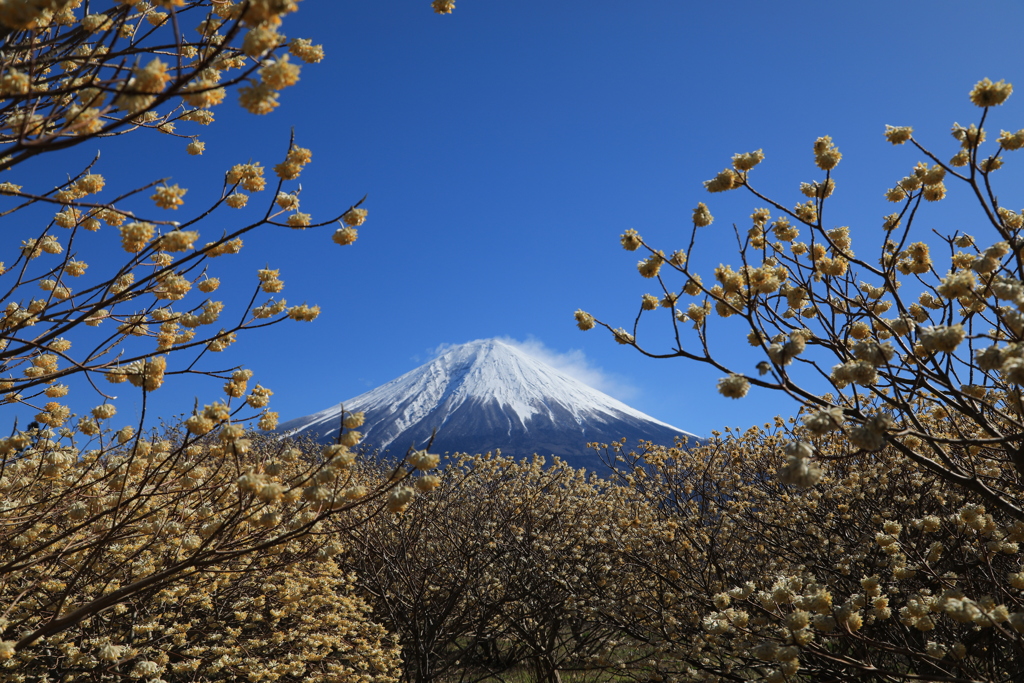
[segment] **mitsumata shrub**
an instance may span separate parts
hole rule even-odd
[[[737,267],[722,264],[705,281],[695,269],[699,231],[713,224],[711,209],[702,202],[694,211],[690,247],[667,256],[629,229],[621,237],[623,248],[643,252],[639,275],[656,281],[662,292],[643,296],[633,329],[616,328],[581,310],[575,315],[579,329],[606,328],[616,341],[657,357],[678,357],[709,364],[728,374],[717,384],[721,395],[740,400],[753,386],[785,393],[802,405],[798,421],[727,435],[695,450],[654,448],[628,454],[616,443],[607,455],[620,463],[620,482],[644,493],[671,532],[653,554],[645,548],[628,550],[629,563],[643,576],[628,592],[636,601],[608,616],[662,654],[650,665],[657,673],[695,680],[1007,680],[1020,673],[1024,648],[1020,544],[1024,537],[1024,410],[1021,406],[1024,297],[1024,218],[1008,206],[1013,194],[995,189],[1006,154],[1024,147],[1024,131],[1002,131],[992,147],[984,146],[989,111],[1010,97],[1012,86],[984,78],[970,91],[971,102],[982,109],[978,124],[952,126],[955,148],[945,155],[925,147],[910,127],[886,127],[885,138],[894,145],[911,145],[923,158],[883,196],[896,207],[878,222],[880,248],[869,259],[855,255],[850,227],[827,228],[821,217],[827,200],[837,191],[836,169],[843,156],[828,135],[814,140],[813,159],[823,177],[800,184],[797,202],[770,199],[753,186],[754,168],[765,160],[762,151],[734,155],[732,165],[704,184],[710,194],[744,188],[767,207],[753,210]],[[932,205],[958,188],[977,201],[972,233],[931,231]],[[740,367],[709,339],[711,327],[747,336],[751,367]],[[650,328],[657,316],[668,329],[668,349],[659,349]]]
[[[413,502],[404,515],[381,517],[349,528],[339,562],[353,569],[382,624],[400,639],[407,681],[482,680],[520,671],[532,680],[555,681],[566,675],[587,680],[902,680],[912,675],[931,680],[1009,680],[1019,669],[1024,629],[1024,568],[1020,567],[1024,524],[1000,510],[988,507],[982,497],[921,467],[890,446],[868,453],[837,432],[817,437],[797,420],[717,435],[700,446],[663,447],[647,443],[631,449],[620,443],[595,446],[615,471],[608,480],[538,458],[518,462],[496,455],[457,458],[433,494]],[[786,481],[794,442],[812,444],[822,468],[813,481]],[[946,419],[922,413],[923,423],[941,429]]]
[[[866,257],[855,254],[850,227],[825,227],[824,206],[837,189],[837,168],[843,156],[829,135],[814,140],[812,152],[821,178],[800,184],[797,202],[768,198],[754,186],[754,173],[765,157],[761,151],[734,155],[732,165],[704,184],[709,193],[744,189],[767,207],[754,209],[739,254],[740,266],[719,265],[710,276],[697,273],[699,233],[713,223],[711,209],[701,202],[694,211],[690,247],[667,256],[629,229],[621,237],[623,248],[645,254],[637,266],[642,277],[655,279],[662,292],[644,295],[632,330],[616,328],[581,310],[575,316],[581,330],[602,326],[619,342],[656,357],[678,357],[711,365],[728,373],[717,385],[721,395],[740,400],[753,386],[785,393],[801,405],[810,435],[841,433],[858,449],[874,453],[887,446],[936,476],[975,493],[989,506],[1024,522],[1018,483],[1024,472],[1024,416],[1020,389],[1024,381],[1024,217],[1009,207],[1013,193],[996,191],[1005,157],[1024,146],[1024,131],[1002,131],[992,147],[985,144],[989,111],[1010,97],[1012,85],[983,79],[970,92],[970,101],[982,109],[978,124],[952,126],[953,149],[944,154],[925,146],[910,127],[886,127],[885,138],[894,145],[911,145],[922,158],[884,194],[895,208],[876,223],[879,247]],[[977,201],[971,232],[933,230],[930,221],[947,192],[947,183]],[[811,485],[821,473],[809,441],[787,447],[789,460],[783,477]],[[748,367],[739,367],[710,341],[709,330],[718,327],[728,335],[744,335],[752,348]],[[658,333],[651,331],[658,317],[667,330],[668,348],[658,348]],[[942,412],[949,418],[948,428],[923,420],[922,415]]]
[[[282,91],[298,82],[302,65],[322,61],[322,47],[282,33],[288,16],[298,10],[297,0],[161,0],[157,1],[7,0],[0,3],[0,155],[2,215],[25,232],[0,265],[0,403],[34,418],[24,429],[14,420],[0,442],[0,674],[2,680],[293,681],[394,681],[400,674],[399,652],[390,635],[372,621],[367,601],[355,591],[355,579],[333,560],[343,549],[324,523],[339,515],[357,525],[378,514],[400,511],[440,481],[429,453],[376,479],[360,472],[355,453],[363,414],[344,413],[338,443],[328,447],[266,439],[250,429],[273,430],[279,416],[269,408],[272,392],[243,368],[208,370],[204,363],[233,344],[241,332],[289,321],[312,322],[321,311],[315,304],[287,304],[281,273],[268,265],[246,282],[222,282],[215,259],[240,253],[245,235],[259,229],[335,227],[333,242],[350,246],[368,215],[360,200],[318,220],[300,210],[299,178],[314,154],[289,139],[268,170],[255,159],[233,165],[212,182],[223,188],[210,206],[192,206],[188,184],[211,182],[201,176],[113,189],[98,159],[68,172],[56,187],[26,175],[24,163],[42,154],[56,168],[62,150],[117,135],[180,137],[184,154],[202,155],[207,146],[198,134],[233,90],[241,107],[260,116],[277,108]],[[175,375],[209,376],[221,382],[223,396],[185,409],[180,424],[154,428],[147,398]],[[248,303],[235,310],[215,295],[240,286]],[[133,410],[119,412],[108,385],[139,400]],[[262,200],[263,210],[254,220],[238,211]],[[160,174],[135,158],[137,175]]]

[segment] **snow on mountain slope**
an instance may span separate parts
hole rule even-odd
[[[512,455],[554,454],[571,459],[587,456],[586,442],[644,438],[670,445],[675,436],[694,436],[688,432],[655,419],[567,375],[501,340],[478,340],[449,349],[430,362],[375,389],[314,414],[286,422],[278,430],[284,434],[313,436],[325,442],[336,438],[341,411],[363,411],[367,418],[362,430],[364,443],[399,454],[411,446],[421,446],[437,430],[433,451],[475,451],[499,449]]]

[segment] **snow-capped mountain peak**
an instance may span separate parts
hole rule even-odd
[[[587,453],[585,442],[643,438],[671,444],[673,435],[692,436],[688,432],[656,420],[554,368],[513,345],[498,339],[483,339],[448,348],[431,361],[375,389],[314,414],[285,423],[279,430],[288,435],[314,435],[325,442],[336,438],[342,410],[365,412],[364,443],[397,452],[424,443],[436,429],[435,451],[483,451],[497,448],[514,455],[553,454],[569,457]]]

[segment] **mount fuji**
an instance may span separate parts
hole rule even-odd
[[[671,446],[678,435],[695,438],[693,434],[646,415],[560,371],[504,341],[489,338],[451,347],[433,360],[377,388],[319,412],[282,423],[277,432],[290,436],[306,436],[328,443],[337,437],[342,406],[346,412],[364,411],[366,419],[361,429],[364,444],[402,456],[410,446],[423,447],[437,430],[431,451],[480,453],[499,449],[508,456],[557,455],[574,465],[597,469],[600,463],[597,453],[586,447],[587,442],[608,442],[625,437],[632,445],[640,438]]]

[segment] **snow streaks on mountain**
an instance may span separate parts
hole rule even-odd
[[[409,447],[422,447],[436,429],[433,452],[484,452],[499,449],[505,454],[524,457],[534,454],[561,456],[574,464],[593,468],[600,464],[595,453],[585,447],[587,442],[607,442],[625,437],[632,443],[641,438],[671,446],[675,437],[694,435],[644,414],[550,366],[512,344],[489,338],[451,347],[430,362],[375,389],[324,410],[282,424],[279,431],[288,435],[309,436],[328,443],[337,437],[342,406],[346,412],[364,411],[363,443],[401,456]]]

